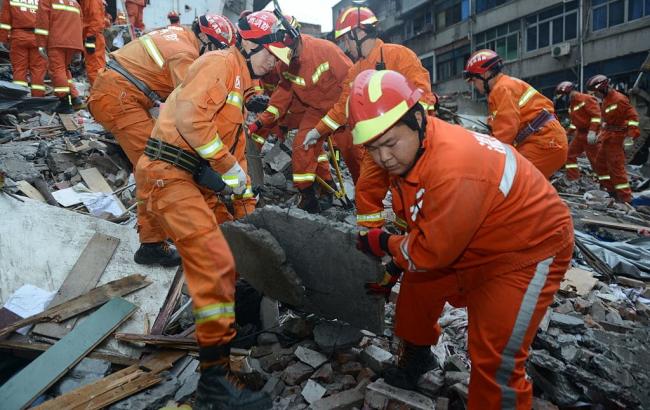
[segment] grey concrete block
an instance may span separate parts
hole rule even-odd
[[[362,352],[360,356],[362,363],[377,373],[382,373],[385,368],[389,366],[394,363],[393,355],[389,352],[374,345],[368,345]]]
[[[292,386],[297,385],[308,379],[314,372],[313,368],[301,362],[299,362],[290,366],[285,369],[282,375],[282,380],[287,384]]]
[[[287,260],[301,279],[306,291],[306,297],[303,309],[328,318],[338,318],[360,328],[368,329],[376,333],[383,333],[384,307],[383,300],[367,296],[364,287],[366,282],[377,281],[382,277],[384,270],[380,262],[375,258],[369,257],[356,249],[356,228],[346,224],[332,221],[317,215],[312,215],[298,209],[284,209],[273,206],[267,206],[246,217],[243,221],[270,232],[285,252]]]
[[[295,352],[295,356],[302,362],[310,366],[315,369],[319,368],[323,364],[328,360],[326,356],[316,351],[306,348],[300,345]]]
[[[269,232],[263,229],[259,229],[252,225],[239,222],[231,222],[220,225],[220,227],[229,244],[235,258],[237,271],[254,287],[259,291],[272,298],[294,306],[301,306],[304,302],[304,289],[298,276],[289,264],[284,250]]]
[[[362,339],[362,333],[355,327],[337,322],[321,322],[314,327],[314,339],[319,348],[324,352],[329,353],[338,350],[345,350],[357,344]]]
[[[107,361],[89,358],[85,358],[69,371],[66,375],[53,389],[56,396],[64,394],[102,378],[109,374],[111,367],[111,363]]]
[[[429,398],[419,393],[412,391],[400,389],[386,384],[382,378],[366,386],[365,404],[368,408],[375,409],[398,408],[406,408],[418,410],[430,410],[435,408],[434,402]]]
[[[304,399],[310,404],[311,404],[322,398],[326,392],[326,388],[322,386],[318,383],[311,379],[308,380],[301,393]]]

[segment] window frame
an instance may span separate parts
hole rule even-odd
[[[526,38],[525,39],[525,52],[532,52],[551,47],[558,44],[577,39],[577,29],[574,36],[570,38],[567,37],[566,23],[569,18],[573,18],[577,22],[578,12],[577,1],[573,1],[559,4],[546,9],[524,17]],[[532,30],[535,30],[535,35],[534,48],[530,48],[530,39]],[[557,29],[557,25],[561,33],[561,39],[556,41],[555,35]],[[551,13],[554,8],[563,8],[560,12],[555,14]],[[621,1],[619,0],[610,0],[613,1]]]
[[[522,48],[521,37],[521,25],[518,19],[513,21],[501,24],[476,34],[474,37],[474,46],[475,50],[484,49],[491,49],[498,52],[496,49],[499,41],[505,41],[505,53],[498,55],[501,55],[505,62],[516,61],[521,56],[520,52]],[[513,37],[515,38],[516,50],[516,56],[510,58],[511,55],[509,47],[509,40]],[[505,33],[500,35],[497,33],[505,29]]]

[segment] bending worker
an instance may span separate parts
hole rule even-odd
[[[534,166],[510,146],[486,135],[475,133],[426,115],[418,101],[424,94],[397,72],[366,70],[355,79],[350,92],[349,119],[355,144],[363,144],[377,164],[389,173],[408,226],[405,235],[393,235],[376,228],[359,234],[357,247],[375,257],[392,256],[389,271],[403,275],[396,311],[395,333],[403,343],[397,366],[386,370],[385,381],[400,388],[414,389],[420,376],[436,364],[430,346],[437,343],[441,330],[437,322],[446,302],[467,307],[469,332],[468,348],[472,364],[469,389],[469,409],[530,409],[532,405],[532,384],[527,380],[524,367],[530,345],[571,260],[573,249],[573,226],[569,211],[550,184]],[[383,281],[388,288],[395,280]]]
[[[502,142],[514,146],[526,158],[530,161],[548,178],[565,164],[567,157],[568,145],[565,131],[555,116],[553,103],[524,81],[502,74],[503,59],[492,50],[481,50],[472,54],[466,64],[464,74],[467,81],[473,84],[478,92],[487,96],[490,115],[488,121],[494,137]]]
[[[342,83],[342,91],[337,101],[321,119],[313,130],[309,131],[308,136],[320,137],[334,132],[347,123],[346,105],[352,82],[360,72],[369,69],[388,69],[401,73],[424,92],[421,102],[427,111],[433,112],[437,99],[431,89],[430,76],[415,53],[402,45],[384,43],[378,36],[377,24],[378,20],[372,11],[366,7],[353,6],[343,11],[337,19],[335,29],[335,40],[355,64],[351,67]],[[359,179],[355,184],[355,199],[357,211],[357,224],[367,227],[380,227],[384,225],[383,201],[388,190],[388,173],[376,165],[369,154],[364,151]],[[397,225],[403,225],[399,220]]]
[[[228,185],[236,195],[246,191],[248,177],[232,152],[234,146],[246,144],[241,135],[244,119],[243,95],[254,86],[252,77],[258,78],[271,70],[279,59],[288,64],[290,56],[289,39],[272,12],[260,11],[244,15],[239,21],[236,46],[225,50],[206,53],[192,64],[182,84],[174,90],[165,103],[143,156],[139,160],[136,170],[138,200],[152,212],[174,242],[182,258],[184,276],[193,302],[201,372],[194,409],[271,409],[271,401],[267,394],[238,389],[228,378],[230,343],[235,336],[235,265],[233,255],[219,228],[215,210],[218,201],[216,197]]]
[[[151,32],[130,43],[112,54],[106,70],[100,73],[91,91],[89,102],[89,109],[95,118],[102,126],[113,134],[134,167],[142,155],[154,126],[155,120],[150,112],[153,107],[160,104],[184,79],[191,64],[206,50],[227,48],[235,43],[235,28],[227,18],[219,15],[200,15],[194,32],[178,27],[171,27]],[[138,215],[138,231],[141,244],[133,259],[139,264],[160,264],[164,266],[176,266],[180,264],[179,254],[165,243],[167,236],[152,214],[139,204],[137,209]]]

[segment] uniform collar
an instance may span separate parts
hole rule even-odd
[[[381,39],[377,38],[375,40],[375,44],[373,48],[369,54],[364,60],[371,61],[369,62],[374,62],[379,61],[381,57],[380,52],[381,48],[384,44],[384,43]]]

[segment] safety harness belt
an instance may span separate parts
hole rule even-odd
[[[194,175],[198,172],[202,161],[199,157],[180,148],[157,139],[150,138],[147,141],[144,152],[147,156],[153,160],[160,160],[169,163]]]
[[[555,115],[543,109],[538,115],[519,132],[515,138],[513,146],[516,146],[521,144],[531,135],[537,132],[542,128],[548,123],[556,118]]]
[[[134,76],[127,70],[122,66],[115,59],[111,57],[106,64],[107,67],[115,71],[121,75],[131,83],[146,96],[155,103],[164,101],[159,95],[152,90],[143,82],[139,79]]]

